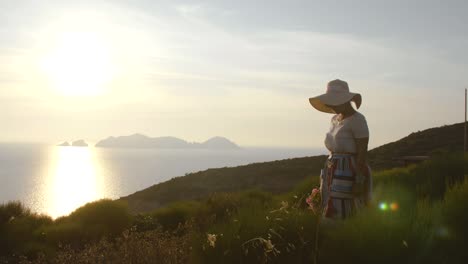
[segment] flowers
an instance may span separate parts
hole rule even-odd
[[[271,239],[271,236],[269,235],[268,239],[266,239],[262,237],[257,237],[249,240],[243,243],[241,246],[243,248],[248,245],[250,245],[254,248],[260,247],[264,249],[263,250],[264,256],[268,258],[270,254],[274,255],[275,256],[281,253],[276,247],[273,243]],[[249,251],[247,247],[244,250],[244,254],[247,255]]]
[[[267,239],[263,239],[262,241],[264,244],[265,250],[267,253],[272,252],[276,249],[275,248],[273,244],[270,239],[266,240]]]
[[[207,240],[209,244],[211,247],[215,247],[215,244],[217,239],[217,235],[215,234],[207,234]]]
[[[320,212],[321,212],[322,206],[322,199],[320,191],[318,188],[314,188],[311,193],[309,197],[306,198],[306,202],[309,206],[310,209],[313,210],[314,213],[317,214]]]

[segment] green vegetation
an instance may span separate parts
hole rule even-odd
[[[338,223],[323,223],[319,244],[320,252],[320,263],[338,263],[344,261],[354,263],[441,263],[461,263],[466,255],[462,245],[466,242],[468,229],[465,224],[468,219],[467,206],[464,202],[468,194],[468,181],[462,180],[468,171],[468,156],[456,155],[442,156],[418,166],[383,171],[375,175],[374,205],[367,208],[349,220]],[[301,189],[308,189],[301,187],[287,195],[282,195],[283,199],[289,197],[283,204],[278,203],[275,211],[267,207],[263,209],[254,203],[249,206],[243,206],[231,217],[231,221],[218,222],[204,233],[217,235],[216,247],[210,247],[206,237],[200,234],[193,258],[199,262],[217,263],[221,261],[231,263],[285,262],[294,263],[312,262],[313,256],[316,219],[312,212],[306,209],[302,199],[299,203]],[[255,243],[245,243],[253,238]],[[309,191],[314,185],[309,185]]]
[[[47,263],[107,263],[151,263],[157,260],[174,263],[312,263],[314,255],[317,218],[305,203],[305,197],[317,183],[315,176],[298,184],[291,192],[276,195],[258,190],[229,193],[215,193],[203,199],[188,201],[180,201],[144,214],[131,215],[123,202],[104,200],[88,204],[68,216],[53,220],[48,217],[33,214],[18,203],[10,203],[0,206],[0,239],[3,261]],[[336,263],[343,261],[354,263],[463,263],[467,253],[464,247],[468,239],[468,206],[465,202],[468,198],[468,156],[452,154],[440,156],[416,166],[381,171],[374,174],[374,203],[346,221],[334,222],[324,222],[320,225],[319,246],[319,263]]]
[[[121,235],[122,232],[130,227],[132,222],[132,218],[127,207],[123,202],[107,200],[101,200],[99,201],[90,203],[78,209],[68,216],[59,218],[54,221],[50,217],[31,213],[29,209],[25,208],[18,202],[11,202],[0,206],[0,263],[5,262],[17,262],[16,256],[25,256],[31,258],[37,257],[39,253],[51,256],[64,245],[74,248],[79,248],[86,244],[98,241],[105,236],[111,238]]]
[[[54,221],[53,225],[45,226],[42,231],[48,242],[55,245],[64,244],[71,244],[77,246],[90,242],[99,240],[104,236],[114,237],[121,234],[122,231],[130,227],[132,222],[132,218],[125,203],[117,201],[107,200],[101,200],[97,202],[90,203],[76,210],[68,216],[59,218]]]
[[[5,256],[16,254],[22,254],[30,256],[39,251],[46,251],[49,249],[42,243],[44,242],[41,230],[43,226],[49,225],[53,223],[52,219],[48,216],[38,215],[33,213],[18,202],[12,202],[1,206],[0,207],[0,255]]]
[[[256,189],[278,194],[286,192],[290,190],[305,179],[315,176],[322,168],[327,156],[316,156],[318,157],[298,158],[269,162],[249,164],[249,165],[230,168],[209,169],[201,172],[191,173],[181,177],[177,177],[165,182],[157,184],[151,187],[121,199],[122,200],[128,202],[129,206],[133,212],[147,212],[167,205],[174,202],[199,199],[203,199],[216,192],[236,192],[248,189]]]

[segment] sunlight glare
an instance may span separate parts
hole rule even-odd
[[[58,147],[56,161],[55,170],[50,188],[48,192],[51,197],[48,211],[54,217],[61,216],[69,213],[88,202],[98,199],[101,195],[98,182],[96,167],[93,161],[92,153],[90,149],[86,147]]]
[[[112,79],[114,72],[114,68],[111,59],[110,50],[100,35],[90,32],[69,32],[63,34],[58,38],[55,46],[50,53],[46,55],[41,64],[42,68],[56,89],[62,94],[68,96],[95,96],[103,93],[106,84]]]

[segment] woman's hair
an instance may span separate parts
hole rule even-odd
[[[355,111],[357,108],[357,106],[355,102],[353,101],[349,101],[346,103],[344,103],[348,106],[346,107],[350,107],[354,109]],[[354,107],[353,105],[354,103]]]

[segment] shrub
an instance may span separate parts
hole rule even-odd
[[[95,241],[100,239],[105,236],[113,237],[119,234],[130,226],[133,221],[126,204],[123,202],[104,199],[95,202],[89,203],[77,209],[68,216],[58,218],[52,226],[47,227],[44,231],[49,241],[55,244],[66,244],[81,245],[89,241]]]
[[[194,237],[193,244],[194,251],[191,259],[196,263],[263,263],[273,261],[280,263],[288,262],[295,263],[301,263],[305,261],[311,261],[311,257],[315,232],[315,223],[316,219],[311,212],[291,207],[285,202],[279,203],[275,209],[271,203],[267,206],[258,201],[252,200],[249,204],[245,204],[237,209],[229,219],[217,223],[207,230],[198,234]]]
[[[34,256],[37,251],[35,250],[39,248],[44,251],[48,251],[49,249],[45,244],[45,239],[42,232],[39,231],[45,226],[51,225],[53,221],[50,217],[33,213],[19,202],[8,202],[10,203],[0,205],[0,255],[3,256],[14,255],[22,255]]]
[[[420,198],[426,198],[436,200],[441,200],[444,196],[446,190],[458,183],[461,183],[468,172],[468,156],[457,153],[456,154],[437,156],[430,160],[418,165],[414,165],[407,168],[397,168],[377,173],[373,177],[375,186],[382,184],[382,185],[391,184],[397,184],[410,190]]]
[[[201,203],[194,201],[187,201],[185,202],[177,202],[170,205],[166,207],[156,210],[150,214],[148,216],[161,225],[166,229],[176,229],[179,225],[184,223],[190,220],[194,217],[196,213],[201,213],[202,207]]]
[[[464,240],[468,242],[468,229],[467,225],[468,221],[468,180],[465,180],[463,184],[456,186],[447,193],[445,200],[443,211],[443,222],[449,226],[454,237],[456,239]]]
[[[384,211],[377,205],[365,209],[355,216],[343,222],[339,222],[324,228],[324,234],[320,248],[320,263],[339,263],[343,261],[351,263],[427,263],[426,261],[430,260],[431,249],[435,247],[432,239],[434,234],[433,221],[434,212],[431,206],[426,202],[422,201],[412,206],[403,206],[401,210],[395,211],[388,210]]]
[[[81,263],[85,264],[92,263],[143,263],[188,263],[190,254],[189,239],[192,228],[189,224],[180,226],[175,232],[164,231],[160,228],[143,232],[137,232],[132,229],[124,231],[122,234],[111,240],[104,238],[96,242],[85,245],[80,249],[65,246],[53,258],[49,258],[42,256],[34,261],[23,261],[23,263],[35,263],[39,264],[48,263],[58,264]]]
[[[31,215],[31,214],[30,210],[26,208],[18,201],[13,201],[5,204],[1,204],[0,207],[0,225],[6,224],[8,222],[13,218],[29,215]]]
[[[445,260],[447,260],[453,263],[464,260],[468,257],[468,252],[465,250],[460,248],[460,245],[466,245],[468,242],[468,204],[465,202],[468,201],[468,180],[464,180],[463,184],[454,187],[448,191],[442,208],[442,220],[436,231],[439,239],[441,249],[444,251],[447,256]]]

